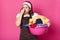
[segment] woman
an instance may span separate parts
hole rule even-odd
[[[32,5],[29,1],[25,1],[23,4],[23,6],[19,14],[17,14],[16,19],[16,24],[18,27],[19,25],[21,29],[20,36],[20,40],[37,40],[36,36],[31,34],[28,27],[25,27],[24,24],[28,24],[29,23],[29,19],[37,15],[38,14],[34,13],[33,14]]]

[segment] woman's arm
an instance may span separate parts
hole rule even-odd
[[[20,13],[19,14],[19,15],[16,19],[16,26],[19,26],[21,23],[22,16],[24,12],[24,9],[22,9]]]

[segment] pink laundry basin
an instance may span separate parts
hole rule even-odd
[[[47,30],[47,26],[45,27],[37,27],[33,28],[29,27],[30,32],[34,35],[40,35],[44,34]]]

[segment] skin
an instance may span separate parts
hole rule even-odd
[[[30,9],[27,5],[23,5],[23,7],[19,14],[20,14],[18,18],[16,18],[16,26],[18,27],[21,23],[21,21],[23,13],[25,14],[23,15],[28,15],[28,14],[30,10]]]
[[[30,9],[27,5],[23,5],[23,9],[25,10],[25,14],[28,14],[30,10]]]

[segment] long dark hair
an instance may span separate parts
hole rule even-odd
[[[24,1],[30,3],[31,4],[31,8],[27,5],[29,8],[30,10],[29,13],[31,19],[34,13],[33,14],[33,10],[32,3],[29,1]],[[23,13],[22,17],[24,15]]]

